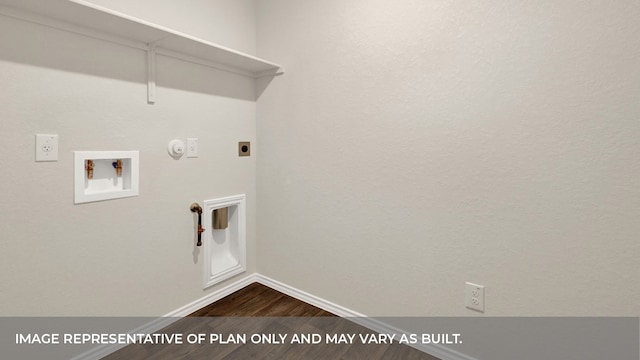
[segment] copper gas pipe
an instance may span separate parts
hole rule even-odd
[[[193,203],[190,208],[191,212],[197,213],[198,215],[197,240],[197,246],[202,246],[201,235],[205,230],[202,226],[201,216],[202,214],[202,209],[198,203]]]

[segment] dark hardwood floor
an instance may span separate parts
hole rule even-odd
[[[257,316],[266,317],[305,317],[328,316],[335,316],[335,315],[316,307],[298,300],[292,297],[258,283],[254,283],[224,298],[189,315],[190,316],[232,316],[253,317]]]
[[[183,334],[185,341],[182,345],[132,344],[103,358],[108,360],[163,359],[218,359],[222,360],[235,359],[364,359],[368,360],[389,359],[439,360],[406,345],[395,343],[387,344],[364,344],[358,341],[360,334],[376,334],[368,329],[309,304],[303,302],[258,283],[254,283],[220,300],[201,309],[157,332],[167,334]],[[327,335],[352,334],[356,340],[351,342],[326,343]],[[200,344],[190,344],[186,341],[188,334],[207,334],[206,341]],[[307,341],[296,342],[296,338]],[[215,342],[211,336],[217,336]]]

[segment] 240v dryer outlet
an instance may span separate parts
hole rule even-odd
[[[58,135],[50,134],[36,134],[35,149],[35,162],[54,161],[58,161]]]

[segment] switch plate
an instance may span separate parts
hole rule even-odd
[[[58,161],[58,135],[52,134],[36,134],[35,149],[35,162]]]
[[[194,158],[198,157],[198,139],[196,138],[187,138],[187,157],[190,158]]]
[[[471,283],[467,282],[465,285],[465,306],[470,309],[482,312],[484,312],[484,286]]]

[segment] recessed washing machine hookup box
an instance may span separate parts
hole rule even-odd
[[[74,200],[75,204],[138,196],[139,192],[139,151],[74,151]]]

